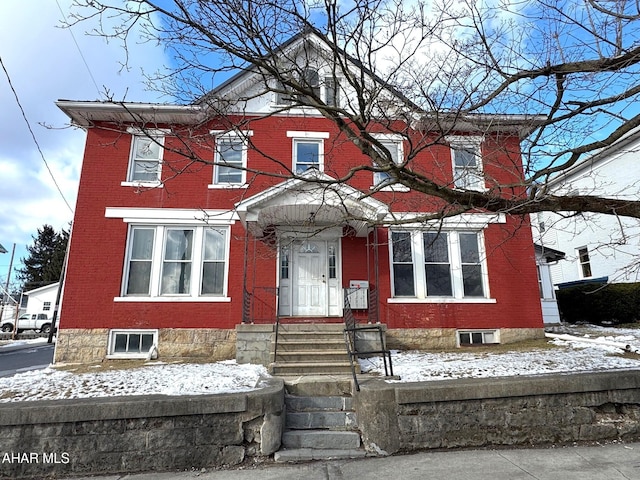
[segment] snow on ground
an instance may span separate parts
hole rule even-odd
[[[43,370],[31,371],[0,379],[0,402],[44,400],[97,397],[143,395],[191,395],[236,392],[252,390],[258,388],[262,378],[268,375],[264,366],[252,365],[237,365],[234,360],[209,364],[164,364],[157,362],[133,369],[113,370],[78,374],[49,367]]]
[[[27,345],[33,346],[46,344],[48,342],[48,338],[40,337],[39,338],[27,339],[11,341],[8,341],[3,344],[0,344],[0,353],[4,349],[6,349],[18,346]]]
[[[554,339],[548,340],[557,348],[504,352],[468,351],[439,353],[425,352],[393,352],[392,358],[394,375],[400,376],[402,382],[409,382],[465,378],[478,378],[587,371],[640,368],[640,354],[624,354],[622,349],[611,346],[609,342],[615,342],[640,348],[640,329],[623,329],[588,325],[584,326],[566,327],[562,333],[597,341],[601,344]],[[360,359],[361,371],[383,375],[384,367],[381,358]]]
[[[613,341],[640,349],[640,329],[626,329],[591,326],[568,326],[562,332],[599,342],[591,343],[555,339],[549,340],[550,348],[536,348],[526,349],[515,346],[511,351],[492,352],[488,350],[467,349],[445,352],[395,352],[393,356],[394,374],[399,375],[402,382],[438,380],[459,378],[511,376],[554,373],[640,368],[640,354],[626,353],[610,345]],[[0,402],[138,395],[191,395],[246,391],[258,388],[267,373],[265,367],[254,365],[238,365],[233,360],[209,364],[191,364],[150,362],[141,367],[117,370],[100,369],[89,373],[76,373],[50,367],[42,370],[31,371],[0,379]],[[374,358],[361,360],[362,371],[383,375],[382,359]]]

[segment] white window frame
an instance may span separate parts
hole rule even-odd
[[[484,345],[494,345],[500,343],[500,330],[495,330],[487,329],[483,330],[473,329],[466,329],[462,330],[458,330],[456,333],[456,341],[457,347],[467,346]],[[462,344],[461,340],[461,335],[469,333],[471,342]],[[473,337],[479,335],[481,336],[481,342],[473,342]],[[489,335],[493,335],[495,341],[491,342],[487,342],[486,340]]]
[[[447,136],[446,140],[449,144],[450,148],[453,176],[453,184],[456,189],[472,190],[477,191],[486,191],[486,182],[484,176],[484,172],[481,149],[484,138],[481,136]],[[461,150],[474,153],[476,166],[474,167],[457,167],[456,162],[456,152]],[[470,183],[469,179],[472,174],[476,179]]]
[[[589,249],[586,245],[575,249],[576,253],[576,257],[578,266],[578,270],[579,278],[583,279],[592,278],[593,276],[592,261]],[[584,275],[584,269],[586,265],[589,269],[590,275]],[[581,253],[583,250],[586,255],[587,260],[583,261]]]
[[[148,301],[159,302],[183,301],[216,302],[227,302],[231,300],[228,296],[228,284],[230,257],[230,247],[231,229],[229,225],[199,225],[177,224],[155,225],[134,223],[129,225],[125,263],[123,271],[121,296],[114,299],[115,301],[142,302]],[[191,271],[189,277],[190,288],[187,293],[162,294],[162,274],[165,263],[164,259],[167,235],[167,231],[175,229],[182,230],[193,230],[190,261],[191,265]],[[225,232],[223,287],[222,293],[202,294],[203,265],[206,261],[204,251],[206,235],[205,229],[215,229]],[[134,233],[135,229],[146,229],[153,230],[153,242],[150,260],[143,260],[150,262],[149,287],[148,293],[127,294],[129,279]]]
[[[209,133],[215,137],[213,174],[212,183],[207,186],[211,189],[222,188],[247,188],[246,177],[246,171],[248,163],[248,138],[253,135],[253,131],[250,130],[235,132],[213,130]],[[223,182],[219,181],[219,167],[221,166],[220,155],[218,148],[219,142],[227,142],[230,141],[237,141],[242,142],[241,161],[241,166],[239,169],[241,173],[241,181],[237,183]]]
[[[323,75],[322,87],[323,91],[322,97],[326,105],[333,107],[340,107],[341,103],[341,94],[340,87],[342,82],[340,77],[329,75]],[[335,92],[335,102],[333,101],[334,99],[329,96],[331,91]],[[327,87],[331,84],[333,84],[333,88]]]
[[[159,331],[156,329],[114,329],[109,331],[107,351],[107,359],[144,359],[148,357],[151,350],[158,348],[158,341]],[[153,340],[150,349],[146,351],[130,352],[129,351],[123,352],[115,352],[116,340],[116,335],[153,335]]]
[[[154,188],[162,187],[161,181],[165,139],[168,131],[164,130],[151,130],[145,131],[135,128],[130,128],[126,130],[131,136],[131,142],[127,172],[127,176],[125,181],[121,182],[121,186],[149,187]],[[157,178],[153,180],[139,180],[133,179],[136,159],[135,155],[137,148],[138,141],[144,140],[142,139],[151,140],[159,145],[157,173]]]
[[[484,235],[483,230],[469,229],[441,230],[448,235],[448,248],[452,287],[452,296],[438,296],[428,295],[425,267],[425,254],[422,233],[437,232],[437,228],[429,229],[393,229],[389,230],[389,259],[392,297],[388,299],[388,303],[496,303],[495,299],[491,298],[490,294]],[[395,281],[393,269],[393,243],[391,239],[392,232],[409,232],[411,237],[414,283],[414,296],[392,296],[395,289]],[[479,261],[484,296],[464,296],[464,288],[462,268],[463,264],[461,256],[459,234],[472,233],[477,234]]]
[[[294,131],[287,131],[287,137],[292,139],[292,172],[297,175],[301,175],[310,170],[309,168],[306,169],[300,172],[297,171],[298,164],[297,159],[297,145],[300,143],[313,143],[318,145],[318,171],[323,172],[324,170],[324,140],[328,139],[331,135],[327,132],[316,132]]]
[[[324,73],[322,69],[318,69],[311,67],[304,70],[314,70],[318,75],[319,84],[314,88],[317,88],[318,95],[324,102],[327,106],[336,107],[340,107],[342,95],[341,91],[342,79],[339,77]],[[289,87],[284,86],[281,82],[276,81],[274,84],[276,89],[287,92],[288,93],[274,92],[274,96],[273,107],[278,108],[289,107],[296,102],[296,93],[289,91]],[[331,91],[335,91],[335,104],[329,95]],[[295,105],[302,109],[311,107],[303,105]],[[333,84],[333,88],[328,87]]]
[[[395,149],[396,153],[395,163],[399,165],[405,161],[404,154],[404,137],[399,134],[386,134],[372,133],[372,137],[379,141],[389,149],[388,145],[392,145]],[[373,172],[373,183],[371,189],[381,191],[409,191],[410,189],[404,185],[395,183],[393,177],[385,172]],[[393,151],[390,151],[393,157]]]
[[[43,306],[42,310],[45,311],[50,311],[51,309],[52,302],[50,301],[45,301],[44,303],[43,301]]]

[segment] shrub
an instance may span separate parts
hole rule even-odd
[[[640,283],[599,284],[593,283],[557,290],[558,306],[563,320],[570,323],[586,322],[596,324],[611,324],[630,323],[640,320]]]

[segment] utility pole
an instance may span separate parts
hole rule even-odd
[[[7,277],[3,295],[7,295],[8,298],[9,294],[9,290],[8,292],[9,287],[11,274],[13,263],[16,245],[16,243],[13,244],[13,245]],[[2,302],[2,304],[0,307],[0,323],[2,320],[4,309],[5,302]]]

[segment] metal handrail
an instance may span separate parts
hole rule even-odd
[[[361,354],[382,354],[385,371],[385,377],[393,376],[393,369],[390,350],[387,350],[384,340],[383,330],[380,324],[372,324],[360,326],[356,325],[356,321],[351,308],[349,300],[349,295],[345,290],[344,299],[344,303],[343,316],[345,324],[344,333],[345,341],[349,357],[352,374],[356,391],[361,391],[355,370],[354,358]],[[356,341],[356,331],[377,331],[379,335],[381,349],[377,350],[370,350],[358,351]]]

